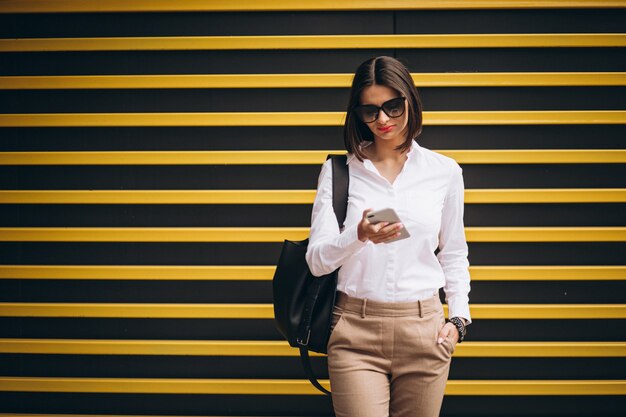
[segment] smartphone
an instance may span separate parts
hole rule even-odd
[[[367,218],[370,223],[375,224],[381,222],[397,223],[401,221],[399,217],[393,208],[385,208],[377,211],[373,211],[367,214]],[[405,226],[399,231],[400,235],[399,236],[388,241],[387,243],[389,243],[408,238],[410,235]]]

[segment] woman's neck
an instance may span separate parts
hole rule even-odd
[[[394,149],[402,144],[395,141],[384,141],[375,139],[373,143],[369,146],[365,148],[369,158],[372,162],[385,161],[402,161],[406,158],[406,154],[409,150],[401,151]]]

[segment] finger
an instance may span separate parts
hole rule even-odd
[[[438,341],[439,345],[440,344],[444,341],[444,339],[448,337],[450,330],[450,328],[447,323],[441,330],[439,334]]]
[[[378,234],[376,235],[369,240],[371,240],[375,243],[384,243],[391,239],[396,237],[395,231],[394,233],[390,234]]]
[[[379,230],[384,227],[389,223],[387,222],[381,222],[374,224],[369,223],[366,219],[362,221],[366,223],[364,227],[369,240],[373,243],[380,243],[380,237]]]
[[[380,235],[381,229],[382,229],[389,225],[389,222],[381,222],[374,224],[372,228],[373,233],[379,235],[378,237],[380,237]]]
[[[389,231],[385,233],[380,235],[380,239],[383,240],[388,240],[393,239],[399,236],[400,236],[400,231],[402,227],[397,225],[393,225],[393,226]]]
[[[374,233],[370,238],[371,241],[375,243],[380,243],[382,242],[385,235],[380,233]]]
[[[387,222],[380,222],[381,227],[378,232],[374,233],[369,239],[374,243],[383,243],[399,236],[399,230],[404,226],[399,223],[395,223],[391,224]]]
[[[381,240],[385,243],[392,241],[393,241],[400,236],[400,233],[398,232],[393,232],[392,234],[388,235]]]
[[[387,226],[383,227],[380,231],[380,232],[385,233],[393,233],[398,231],[403,227],[404,227],[402,223],[387,223]]]
[[[382,237],[380,236],[382,235],[374,235],[377,237],[371,237],[370,240],[374,243],[384,243],[389,239]]]
[[[367,220],[367,216],[369,212],[373,211],[373,208],[368,208],[363,211],[362,220]]]

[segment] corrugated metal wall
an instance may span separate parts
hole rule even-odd
[[[626,1],[442,2],[290,2],[102,1],[3,1],[0,8],[0,413],[139,415],[333,415],[330,400],[316,392],[303,375],[296,352],[283,342],[272,321],[271,278],[283,238],[306,237],[318,173],[327,152],[342,150],[341,126],[351,74],[365,58],[384,54],[402,59],[413,73],[426,109],[421,145],[453,157],[463,166],[466,189],[466,225],[470,252],[473,319],[468,340],[456,349],[442,412],[446,416],[621,416],[626,406],[626,222],[625,213],[626,61]],[[327,379],[325,356],[313,359],[318,375]]]

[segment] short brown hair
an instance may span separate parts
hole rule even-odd
[[[360,95],[365,88],[375,84],[389,87],[395,90],[407,99],[408,107],[407,139],[395,149],[404,151],[410,147],[413,139],[417,138],[422,133],[422,105],[421,100],[410,73],[406,66],[396,59],[388,56],[381,56],[368,59],[357,68],[352,83],[344,128],[344,141],[347,152],[354,154],[361,162],[366,156],[359,150],[359,144],[363,141],[373,141],[374,137],[369,127],[354,115],[354,108],[360,104]]]

